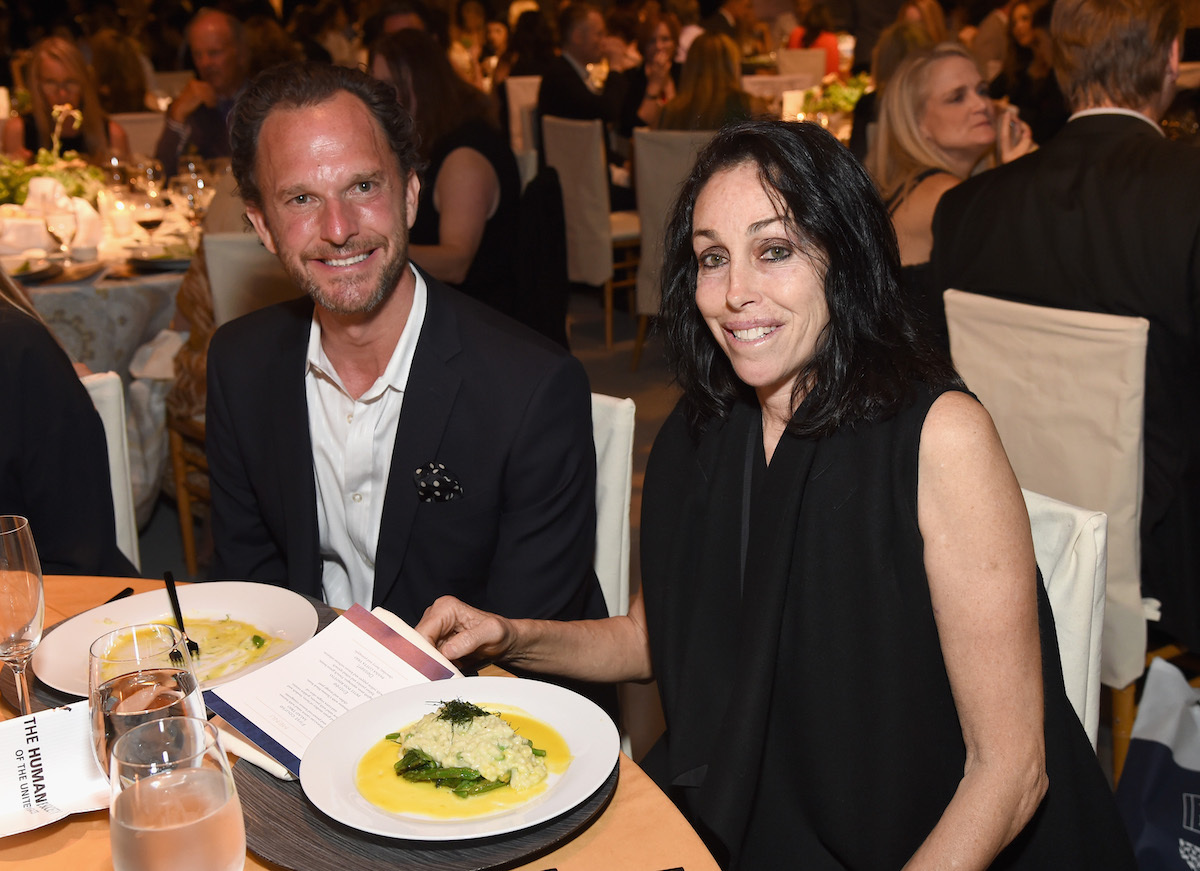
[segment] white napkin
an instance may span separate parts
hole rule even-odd
[[[75,197],[70,200],[76,214],[77,230],[72,244],[72,248],[85,249],[97,249],[103,238],[103,223],[98,213],[84,198]]]
[[[68,199],[64,187],[61,182],[51,177],[39,176],[30,179],[28,191],[24,206],[25,210],[31,214],[40,215],[58,208],[62,202]]]
[[[22,254],[33,249],[49,250],[58,247],[46,230],[43,220],[40,216],[36,218],[28,217],[6,217],[2,219],[2,228],[0,228],[0,254],[9,255]]]

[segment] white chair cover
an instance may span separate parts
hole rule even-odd
[[[592,393],[593,434],[597,459],[597,483],[596,492],[597,526],[594,567],[602,589],[610,617],[627,613],[630,599],[630,554],[631,544],[630,511],[632,488],[632,454],[635,423],[635,404],[631,398],[622,399]]]
[[[657,315],[661,298],[659,274],[661,268],[663,241],[668,214],[683,181],[694,165],[697,154],[714,135],[713,131],[655,131],[638,127],[634,132],[634,151],[636,190],[641,232],[641,249],[637,279],[637,314],[642,315]]]
[[[822,48],[801,48],[797,49],[781,48],[776,51],[777,66],[780,74],[786,76],[803,76],[811,83],[799,87],[807,88],[821,84],[825,74],[826,62],[826,51]]]
[[[821,75],[814,79],[805,73],[800,75],[747,75],[742,77],[742,86],[745,91],[754,96],[764,98],[772,104],[781,103],[784,91],[802,90],[821,84]]]
[[[153,79],[151,90],[161,91],[172,99],[180,93],[190,80],[196,76],[189,70],[176,71],[172,70],[161,71],[156,69],[153,74]]]
[[[140,570],[140,551],[133,496],[123,386],[120,376],[114,371],[86,375],[81,379],[103,422],[107,446],[112,495],[116,524],[117,543],[123,553]]]
[[[1143,674],[1146,643],[1145,615],[1141,596],[1139,526],[1142,494],[1145,357],[1148,323],[1145,319],[1032,306],[948,289],[944,296],[953,362],[968,385],[991,414],[1021,486],[1073,504],[1104,511],[1108,517],[1108,569],[1101,679],[1109,687],[1122,688]]]
[[[636,211],[610,213],[607,170],[603,141],[603,127],[599,120],[572,120],[548,116],[542,119],[545,162],[557,171],[562,189],[567,238],[568,274],[569,281],[598,286],[606,283],[613,275],[613,240],[637,239],[640,234],[640,225]]]
[[[514,152],[519,158],[522,153],[529,151],[536,152],[538,147],[536,125],[536,110],[538,94],[541,82],[541,76],[510,76],[505,81],[508,104],[510,143]]]
[[[1101,643],[1105,607],[1107,519],[1103,513],[1080,508],[1028,490],[1023,490],[1032,530],[1035,552],[1054,616],[1066,693],[1094,747],[1097,740],[1099,722]]]
[[[117,123],[124,129],[128,136],[130,152],[137,155],[153,156],[165,125],[165,113],[147,111],[145,112],[115,113],[109,116],[110,120]]]
[[[269,305],[303,295],[301,289],[287,276],[277,258],[263,247],[256,234],[248,232],[206,233],[204,238],[205,260],[212,295],[214,328],[240,316]]]

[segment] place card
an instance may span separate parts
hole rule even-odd
[[[0,836],[18,834],[58,821],[73,813],[107,808],[109,803],[109,784],[93,753],[90,715],[87,702],[40,712],[0,723]]]
[[[326,628],[288,654],[240,678],[204,693],[207,706],[296,777],[304,750],[321,729],[356,706],[385,693],[427,681],[461,677],[459,670],[412,628],[381,608],[371,612],[356,604]]]

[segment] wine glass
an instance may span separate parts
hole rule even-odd
[[[215,727],[199,717],[169,717],[140,725],[120,737],[114,745],[110,769],[110,838],[114,871],[177,871],[181,857],[187,857],[186,867],[218,871],[241,871],[246,861],[246,840],[242,811],[229,763]]]
[[[3,514],[0,518],[0,657],[14,672],[18,700],[23,715],[32,714],[26,667],[42,635],[44,612],[44,596],[40,564],[28,520],[21,516]]]
[[[96,758],[102,770],[108,770],[113,744],[123,734],[146,722],[174,716],[205,717],[205,707],[191,656],[188,652],[185,636],[175,627],[164,624],[138,624],[114,630],[95,640],[89,649],[89,700],[91,711],[93,746]]]
[[[154,233],[163,223],[165,216],[165,211],[163,203],[159,196],[155,194],[135,195],[125,201],[132,211],[135,222],[146,231],[149,244],[154,245]]]
[[[44,221],[46,229],[59,245],[63,260],[66,265],[70,265],[70,246],[76,234],[78,227],[77,217],[73,209],[60,209],[46,214]]]
[[[203,221],[215,193],[213,185],[202,175],[193,174],[176,176],[170,180],[169,189],[172,204],[186,217],[194,233]]]

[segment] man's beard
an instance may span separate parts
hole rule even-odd
[[[378,283],[366,300],[348,304],[329,294],[299,263],[294,264],[284,263],[285,269],[301,289],[318,305],[334,314],[343,315],[372,314],[382,306],[394,292],[408,264],[406,246],[402,245],[397,248],[391,259],[383,264]],[[332,256],[337,258],[352,256],[355,252],[351,251],[346,253],[336,252]]]

